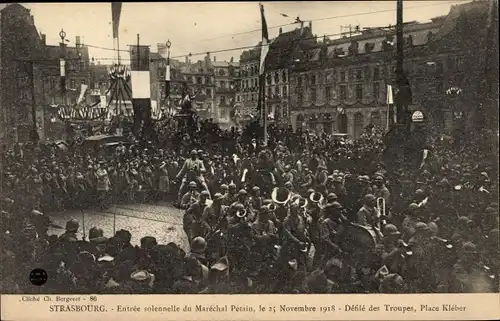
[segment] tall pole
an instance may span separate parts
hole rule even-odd
[[[31,139],[35,144],[38,142],[39,138],[37,125],[36,110],[36,106],[35,95],[36,97],[35,88],[35,80],[34,63],[33,61],[29,62],[29,64],[31,73],[32,88],[31,88],[32,110],[32,118],[33,126]]]
[[[265,97],[265,92],[266,92],[265,88],[266,88],[265,84],[265,80],[264,83],[262,86],[263,89],[261,94],[263,115],[264,136],[264,145],[268,146],[267,145],[268,141],[268,133],[267,122],[268,124],[267,117],[268,117],[267,108]]]
[[[397,21],[396,30],[397,52],[397,57],[396,74],[398,78],[403,75],[403,70],[404,52],[403,47],[404,49],[403,28],[403,0],[397,0]]]

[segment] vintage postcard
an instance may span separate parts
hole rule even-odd
[[[500,318],[500,285],[498,173],[498,0],[432,1],[391,0],[387,1],[20,3],[0,3],[0,320],[163,320],[475,320]]]

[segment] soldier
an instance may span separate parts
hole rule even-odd
[[[193,181],[188,184],[189,191],[184,194],[181,199],[180,206],[181,209],[187,209],[196,202],[197,202],[200,196],[200,193],[196,190],[197,186],[196,182]]]
[[[432,241],[431,236],[432,232],[427,224],[422,222],[420,222],[415,225],[415,231],[408,243],[409,248],[412,250],[413,254],[408,260],[408,273],[407,273],[412,293],[432,293],[437,287],[437,277],[434,272],[434,248],[435,244]]]
[[[193,240],[195,237],[207,235],[205,234],[210,231],[210,227],[207,222],[203,218],[203,213],[207,205],[206,201],[208,198],[208,193],[204,190],[200,195],[199,201],[197,201],[188,208],[184,216],[183,221],[183,225],[189,241]]]
[[[231,206],[237,199],[236,190],[236,184],[233,183],[235,182],[231,182],[228,187],[228,191],[227,194],[223,194],[224,196],[224,198],[223,205],[227,206]]]
[[[406,214],[402,224],[403,230],[403,238],[404,240],[408,240],[415,232],[415,228],[417,223],[420,222],[420,217],[419,219],[418,212],[419,208],[417,204],[415,203],[410,203],[406,211]]]
[[[450,288],[450,292],[455,293],[489,293],[496,292],[493,280],[495,275],[490,273],[489,267],[485,267],[481,259],[480,253],[476,249],[476,245],[470,241],[463,244],[457,263],[453,266],[452,277],[452,282]]]
[[[320,218],[318,221],[319,238],[317,243],[316,252],[313,261],[313,267],[320,267],[331,258],[339,254],[341,251],[339,247],[336,243],[338,243],[338,233],[340,226],[343,207],[339,202],[333,202],[325,207],[324,212],[324,217]]]
[[[384,228],[383,250],[382,257],[383,264],[385,265],[390,273],[397,273],[402,275],[404,270],[404,255],[407,251],[406,249],[407,245],[400,238],[401,233],[400,233],[395,225],[391,224],[387,224]]]
[[[374,182],[374,184],[372,188],[373,190],[373,195],[377,198],[381,197],[385,199],[386,204],[389,205],[391,200],[390,199],[391,194],[385,184],[385,179],[383,175],[379,174],[375,175]]]
[[[363,207],[361,207],[357,213],[357,218],[356,222],[361,225],[380,228],[380,218],[381,214],[378,210],[376,204],[376,198],[371,194],[367,194],[364,198],[364,203]]]
[[[307,267],[307,252],[309,248],[308,244],[309,242],[307,232],[307,224],[304,218],[300,213],[300,206],[296,203],[291,203],[289,213],[285,218],[283,222],[283,229],[284,235],[283,246],[281,251],[282,255],[282,262],[288,262],[289,260],[296,259],[300,269],[305,271]]]
[[[251,210],[252,212],[256,211],[255,212],[259,211],[259,210],[263,204],[263,199],[261,195],[260,194],[260,189],[258,186],[254,186],[253,188],[252,186],[252,194],[253,194],[250,198],[250,204]]]
[[[204,164],[198,157],[198,152],[192,149],[190,158],[186,159],[183,166],[179,172],[176,177],[176,181],[178,181],[182,178],[181,186],[180,186],[178,195],[178,199],[181,200],[181,194],[185,187],[187,183],[188,179],[192,181],[198,181],[198,183],[202,185],[203,189],[208,190],[208,186],[207,186],[204,178],[201,174],[201,170],[205,170]]]

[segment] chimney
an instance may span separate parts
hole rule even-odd
[[[189,64],[189,60],[188,56],[185,56],[185,63],[188,64]]]
[[[280,27],[279,30],[279,35],[283,34],[282,33],[282,27]]]
[[[81,45],[80,40],[80,36],[76,36],[75,43],[77,48],[79,48]]]
[[[42,33],[41,34],[41,41],[43,45],[46,45],[46,34]]]
[[[30,15],[30,21],[32,25],[36,24],[34,22],[34,16],[32,15]]]
[[[232,63],[234,62],[234,58],[232,56],[230,59],[231,64]]]
[[[214,56],[214,62],[216,62],[216,56]]]
[[[309,28],[312,33],[312,21],[310,21],[309,24]]]

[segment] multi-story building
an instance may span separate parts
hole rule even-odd
[[[186,56],[185,63],[180,66],[180,73],[182,76],[183,80],[187,85],[191,94],[195,95],[193,104],[197,111],[198,115],[202,118],[215,118],[215,105],[214,101],[215,93],[215,85],[214,68],[211,62],[210,57],[208,54],[205,58],[194,63]]]
[[[384,126],[386,119],[386,91],[387,85],[392,83],[392,77],[395,66],[395,30],[385,30],[381,28],[365,30],[354,36],[331,40],[326,38],[308,53],[309,59],[296,63],[291,76],[291,124],[295,127],[306,127],[311,130],[324,131],[328,133],[338,132],[347,133],[356,138],[360,136],[366,126],[370,124]],[[438,31],[443,19],[438,18],[429,23],[421,24],[414,22],[407,23],[404,28],[405,43],[406,51],[417,52],[427,42],[430,37]],[[426,63],[418,59],[407,57],[405,68],[407,73],[414,69],[426,68]]]
[[[326,39],[309,53],[311,58],[306,62],[296,64],[291,77],[291,122],[294,127],[306,127],[312,130],[347,133],[356,138],[360,136],[366,126],[371,124],[383,127],[387,125],[387,85],[394,84],[394,73],[396,65],[395,44],[395,29],[369,29],[351,37],[333,40]],[[451,131],[461,119],[466,119],[462,115],[473,114],[472,110],[479,100],[478,92],[485,68],[484,55],[486,25],[480,23],[487,20],[487,1],[474,1],[474,2],[452,6],[448,15],[434,18],[428,23],[407,22],[404,26],[405,52],[404,69],[412,90],[412,102],[409,107],[410,111],[422,110],[429,129]],[[447,94],[447,90],[453,86],[461,89],[462,95],[454,98]],[[474,121],[469,117],[469,124]]]
[[[232,58],[229,62],[225,61],[217,61],[215,55],[212,64],[214,70],[215,88],[215,95],[214,99],[215,105],[215,119],[217,123],[226,124],[231,122],[235,112],[236,98],[236,93],[239,88],[239,77],[240,71],[238,62],[234,62]]]
[[[17,141],[21,142],[28,141],[33,127],[33,115],[36,119],[39,137],[43,138],[42,85],[41,72],[42,63],[40,63],[43,55],[40,37],[35,26],[33,17],[28,9],[19,4],[13,3],[0,4],[0,143],[10,144]]]
[[[82,86],[91,84],[91,68],[88,47],[82,44],[79,36],[75,36],[75,46],[72,47],[62,42],[57,45],[47,45],[45,39],[45,35],[41,34],[42,39],[44,62],[41,66],[41,70],[43,79],[43,99],[44,113],[43,120],[45,125],[44,132],[47,139],[59,139],[64,137],[64,127],[68,125],[58,121],[60,117],[56,116],[61,108],[70,108],[75,106],[80,95]],[[61,89],[60,60],[62,56],[65,60],[65,90]],[[93,101],[91,95],[85,94],[83,103],[89,106]]]
[[[276,38],[271,40],[271,44],[266,58],[265,75],[266,80],[264,93],[268,114],[268,120],[276,125],[285,126],[289,124],[289,96],[290,90],[289,86],[290,68],[298,61],[304,59],[303,55],[306,49],[314,45],[316,41],[312,33],[312,23],[307,26],[303,27],[287,32],[283,32],[281,27]],[[259,96],[259,76],[260,54],[260,42],[256,47],[250,50],[243,52],[240,57],[241,82],[241,89],[236,95],[236,101],[241,107],[241,116],[243,120],[250,120],[250,115],[257,116],[256,112]]]
[[[237,107],[239,106],[240,121],[247,121],[251,119],[251,116],[255,114],[258,100],[258,90],[259,86],[258,82],[259,76],[259,69],[260,51],[259,44],[255,48],[243,52],[240,57],[240,88],[235,95]]]

